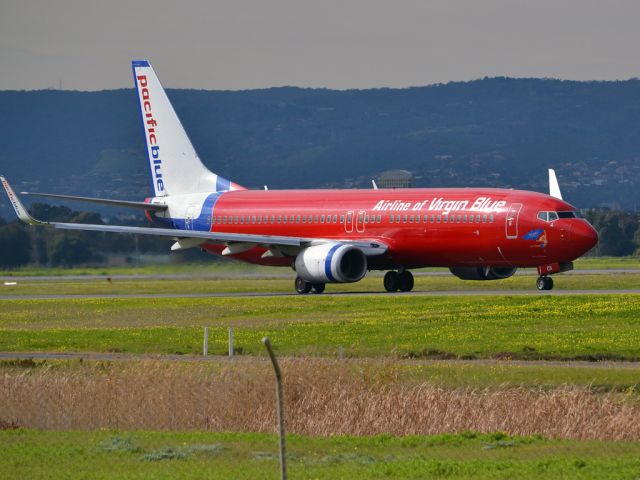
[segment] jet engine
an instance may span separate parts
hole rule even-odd
[[[308,247],[297,255],[294,266],[299,277],[311,283],[349,283],[358,281],[363,278],[367,271],[367,260],[363,251],[356,247],[336,242]]]
[[[457,277],[463,280],[497,280],[509,278],[514,275],[517,269],[513,267],[451,267],[450,272]]]

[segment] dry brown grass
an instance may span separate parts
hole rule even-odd
[[[640,440],[640,405],[636,395],[594,393],[585,388],[563,388],[550,390],[518,388],[482,389],[450,389],[427,384],[409,385],[397,379],[393,369],[376,362],[371,363],[320,359],[286,359],[281,363],[285,376],[286,417],[288,432],[315,435],[367,435],[387,433],[396,435],[450,433],[466,431],[491,432],[500,431],[514,435],[540,434],[549,437],[574,439]],[[0,423],[45,429],[149,429],[239,431],[275,431],[274,380],[269,364],[261,360],[239,359],[231,362],[179,364],[157,361],[25,368],[3,368],[0,372]]]

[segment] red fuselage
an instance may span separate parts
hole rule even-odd
[[[273,190],[267,191],[245,190],[227,192],[220,195],[211,211],[211,231],[343,240],[363,240],[381,242],[389,247],[385,255],[369,257],[369,268],[384,270],[400,268],[488,266],[505,267],[534,267],[559,262],[569,262],[589,251],[597,242],[597,233],[586,220],[577,217],[576,208],[561,200],[536,192],[502,189],[451,188],[446,189],[296,190]],[[231,257],[263,265],[291,265],[291,259],[286,257],[262,258],[265,248],[255,247]],[[219,255],[224,246],[206,244],[203,248]],[[563,212],[562,218],[546,217],[539,212]]]

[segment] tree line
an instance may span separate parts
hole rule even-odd
[[[0,218],[0,268],[9,269],[29,265],[60,267],[70,267],[84,265],[104,265],[110,255],[118,255],[130,259],[139,254],[155,254],[168,253],[170,240],[143,235],[139,236],[96,232],[70,231],[30,227],[17,220],[8,222]],[[600,243],[587,255],[594,256],[617,256],[640,255],[640,213],[623,212],[604,210],[588,210],[584,213],[588,221],[599,231]],[[72,211],[69,207],[34,203],[31,207],[33,216],[45,221],[104,224],[102,217],[97,213]],[[117,223],[133,225],[145,225],[144,221],[119,218]]]

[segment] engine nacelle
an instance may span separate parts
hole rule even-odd
[[[309,247],[298,254],[294,266],[299,277],[311,283],[349,283],[358,281],[363,278],[367,271],[367,260],[363,251],[356,247],[340,243],[328,243]]]
[[[514,275],[517,269],[513,267],[451,267],[450,270],[452,274],[461,279],[466,280],[496,280],[509,278]]]

